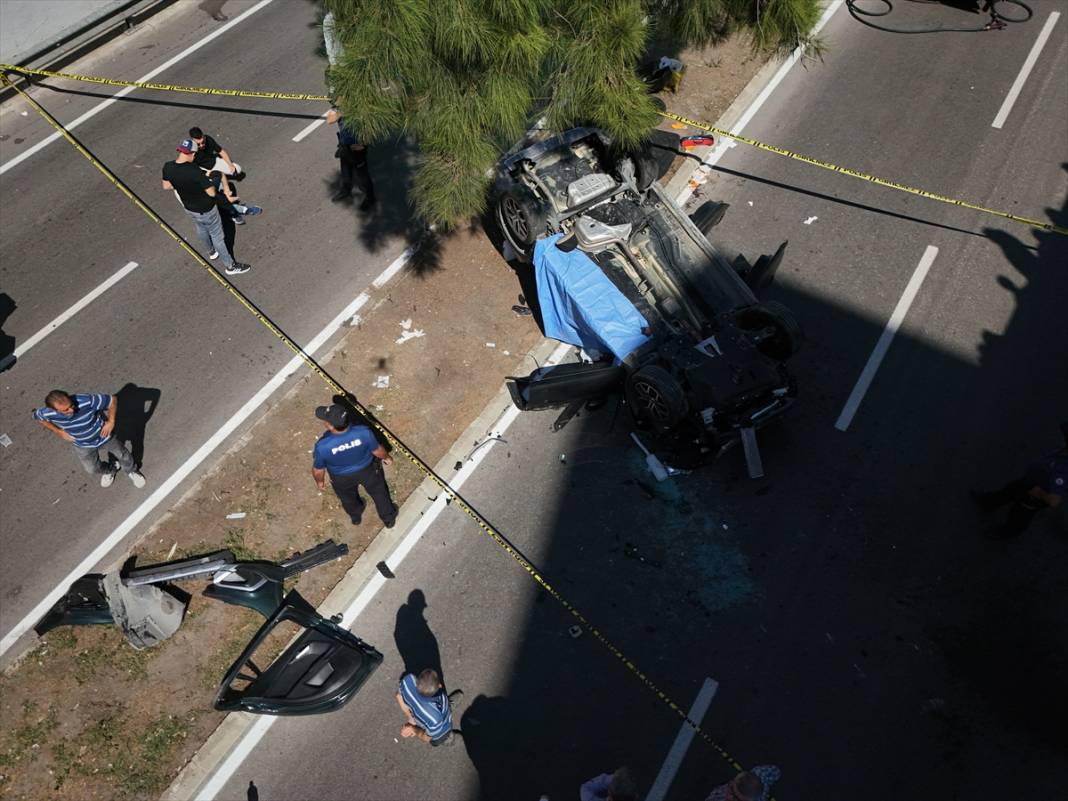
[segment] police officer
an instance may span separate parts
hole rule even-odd
[[[1005,505],[1011,506],[1003,524],[992,532],[993,536],[1003,538],[1012,538],[1024,532],[1039,511],[1059,507],[1068,488],[1068,422],[1061,424],[1061,432],[1066,446],[1031,463],[1022,476],[1010,482],[998,490],[986,492],[971,491],[971,496],[981,509],[992,512]]]
[[[349,411],[337,403],[316,408],[314,415],[324,423],[326,430],[315,445],[312,475],[319,490],[324,490],[327,472],[335,493],[354,525],[360,524],[365,504],[359,493],[359,486],[363,487],[374,502],[377,514],[387,529],[395,525],[398,509],[393,503],[383,474],[382,465],[391,465],[393,460],[375,438],[370,429],[364,425],[350,425]]]

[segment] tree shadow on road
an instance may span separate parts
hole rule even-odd
[[[0,373],[15,365],[14,351],[16,346],[16,338],[3,331],[3,327],[7,320],[17,307],[16,301],[5,293],[0,293]]]

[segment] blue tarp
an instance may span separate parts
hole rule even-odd
[[[535,243],[534,258],[538,296],[546,336],[586,349],[612,353],[620,361],[650,338],[641,331],[648,325],[644,318],[591,259],[579,249],[564,253],[555,246],[562,234],[540,239]]]

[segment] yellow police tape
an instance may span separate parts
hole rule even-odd
[[[365,407],[248,298],[186,242],[184,238],[143,201],[106,166],[95,157],[60,123],[44,108],[0,72],[0,86],[10,86],[117,188],[150,218],[261,323],[291,350],[333,390],[355,408],[394,448],[405,456],[427,477],[452,499],[454,505],[467,514],[488,536],[520,565],[536,583],[565,609],[587,631],[637,678],[687,724],[710,746],[738,772],[743,769],[741,764],[665,693],[573,605],[563,597],[507,539],[426,463],[412,451]]]
[[[901,184],[810,157],[674,114],[667,112],[659,112],[660,116],[692,127],[736,140],[745,144],[815,166],[897,190],[945,203],[993,215],[1057,234],[1068,235],[1067,228],[993,209],[925,190]],[[108,78],[50,71],[0,63],[0,71],[6,71],[106,85],[221,96],[304,101],[332,101],[331,97],[324,95],[227,89],[117,80]]]
[[[855,170],[819,160],[740,135],[668,112],[659,112],[660,116],[692,127],[736,140],[745,144],[815,166],[890,188],[949,204],[997,216],[1057,234],[1068,235],[1068,229],[1048,223],[981,206],[957,199],[890,181]]]
[[[272,92],[196,87],[168,84],[117,80],[108,78],[35,69],[4,63],[0,63],[0,70],[56,78],[92,83],[102,85],[128,87],[156,90],[221,96],[303,101],[330,101],[330,96],[298,93]]]

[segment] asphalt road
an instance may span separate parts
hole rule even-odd
[[[760,436],[767,478],[749,481],[739,453],[690,476],[655,485],[612,404],[551,435],[552,413],[522,415],[464,489],[465,495],[515,542],[563,594],[675,701],[687,708],[708,676],[720,683],[704,723],[709,734],[743,764],[775,763],[784,768],[778,798],[843,799],[1054,797],[1067,784],[1064,673],[1066,663],[1063,518],[1047,516],[1024,538],[1008,543],[989,542],[965,491],[1011,478],[1033,456],[1056,449],[1067,396],[1068,239],[827,173],[737,147],[722,160],[704,194],[733,204],[715,237],[755,256],[791,241],[773,296],[795,308],[810,338],[793,365],[803,395],[792,414]],[[385,664],[347,708],[322,718],[278,720],[217,797],[241,800],[251,778],[265,799],[574,798],[580,781],[627,762],[649,787],[678,731],[678,717],[589,635],[570,636],[571,618],[455,509],[447,510],[352,627],[386,653]],[[1034,22],[996,33],[905,38],[861,28],[840,10],[824,31],[832,48],[824,64],[793,70],[746,130],[747,135],[888,178],[1066,225],[1068,30],[1062,17],[1002,129],[990,126],[1042,26],[1057,3],[1036,1]],[[463,747],[435,750],[397,739],[402,720],[391,695],[404,665],[433,664],[439,655],[449,689],[464,688]],[[848,424],[835,428],[865,364],[929,246],[939,250],[863,400]],[[698,740],[690,748],[667,799],[698,799],[732,774],[728,763]],[[417,589],[427,609],[404,607]]]
[[[59,140],[11,167],[12,161],[52,132],[21,100],[13,100],[0,112],[0,181],[4,344],[16,348],[130,262],[140,265],[0,373],[0,432],[11,438],[0,467],[3,560],[0,566],[0,634],[5,635],[100,543],[104,541],[293,356],[290,352],[66,142]],[[298,143],[291,140],[325,110],[325,103],[283,103],[137,91],[82,123],[72,133],[196,246],[192,225],[171,194],[160,189],[160,169],[193,124],[216,136],[249,174],[240,188],[244,199],[267,210],[237,230],[236,254],[254,268],[233,282],[300,343],[309,342],[408,245],[409,214],[403,192],[380,191],[381,205],[370,216],[330,202],[336,170],[334,129],[322,125]],[[227,3],[228,23],[218,22],[195,3],[180,3],[69,69],[134,81],[229,24],[230,28],[153,79],[176,84],[321,92],[324,64],[313,2]],[[124,388],[121,424],[141,451],[148,487],[138,491],[122,476],[107,491],[82,472],[68,446],[35,425],[29,413],[56,386],[74,392],[115,392]],[[58,90],[37,88],[32,96],[67,124],[113,95],[116,88],[51,81]],[[408,179],[404,148],[386,146],[372,154],[371,171],[381,186],[403,187]],[[209,457],[114,546],[113,556],[143,533],[212,464]],[[224,448],[271,405],[268,401],[218,444]]]

